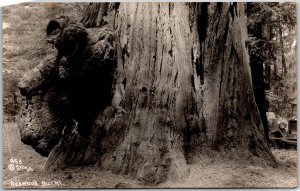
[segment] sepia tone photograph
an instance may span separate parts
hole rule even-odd
[[[32,2],[12,5],[2,7],[3,122],[2,126],[3,178],[2,187],[6,189],[45,189],[88,188],[92,189],[111,188],[291,188],[297,187],[297,119],[296,2],[106,2],[68,3]]]

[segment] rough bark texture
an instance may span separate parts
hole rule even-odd
[[[117,66],[114,76],[113,91],[114,96],[110,103],[98,110],[99,116],[94,122],[90,137],[86,139],[81,139],[82,133],[76,134],[76,124],[71,122],[64,131],[59,143],[51,152],[46,165],[46,169],[57,169],[67,164],[74,165],[97,160],[97,164],[106,170],[110,170],[115,173],[127,175],[140,179],[147,183],[154,184],[168,180],[175,180],[184,178],[190,173],[186,163],[203,162],[207,159],[219,155],[223,157],[247,159],[258,157],[274,164],[275,160],[270,151],[263,132],[263,127],[255,101],[252,86],[248,56],[245,46],[246,30],[243,3],[121,3],[105,5],[107,8],[101,19],[105,24],[96,30],[100,33],[105,28],[110,31],[114,31],[112,45],[115,49]],[[102,83],[100,78],[95,84],[95,90],[97,83]],[[66,96],[69,101],[71,96]]]
[[[114,69],[116,65],[115,60],[115,52],[110,43],[113,38],[113,33],[106,28],[100,29],[96,32],[92,30],[87,31],[83,25],[66,17],[60,17],[50,21],[47,28],[48,42],[53,43],[57,50],[49,52],[49,56],[36,67],[32,70],[26,73],[19,83],[19,88],[21,93],[24,97],[24,104],[20,119],[20,124],[21,138],[24,143],[31,145],[42,155],[47,156],[51,150],[58,142],[63,133],[61,132],[79,132],[83,141],[88,142],[93,123],[99,112],[105,108],[110,102],[112,95],[112,88]],[[73,129],[73,131],[68,130]]]
[[[57,60],[56,59],[56,52],[54,51],[36,67],[32,70],[26,73],[19,84],[20,91],[23,96],[20,119],[18,120],[20,129],[21,139],[23,143],[30,145],[39,153],[44,156],[47,156],[51,150],[58,142],[61,137],[62,131],[65,125],[65,121],[69,112],[64,94],[55,82],[57,78],[56,73]]]

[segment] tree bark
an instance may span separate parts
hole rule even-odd
[[[25,74],[18,85],[20,91],[23,96],[20,115],[18,122],[22,142],[28,145],[32,145],[35,150],[43,156],[48,156],[53,147],[58,143],[65,125],[65,121],[68,117],[68,106],[64,94],[58,86],[56,82],[57,78],[57,72],[56,68],[57,64],[57,51],[53,50],[52,52],[50,49],[48,56],[38,64],[38,66]]]
[[[110,170],[115,173],[129,175],[150,184],[155,184],[168,180],[175,180],[184,178],[189,175],[188,163],[204,163],[218,156],[243,160],[259,158],[265,159],[268,163],[275,164],[275,159],[271,153],[264,135],[264,131],[253,93],[248,55],[245,46],[247,35],[243,3],[165,3],[120,3],[117,7],[109,5],[106,14],[101,18],[106,24],[101,27],[114,31],[113,45],[116,50],[116,56],[117,68],[114,76],[113,91],[114,95],[111,104],[101,111],[94,123],[90,139],[86,142],[71,130],[74,126],[64,133],[58,144],[51,152],[46,164],[47,169],[60,168],[66,164],[70,165],[83,164],[87,161],[97,161],[97,165],[106,170]]]
[[[279,33],[280,45],[281,53],[282,69],[282,77],[285,77],[287,74],[287,70],[285,58],[284,51],[283,35],[281,23],[279,23]]]

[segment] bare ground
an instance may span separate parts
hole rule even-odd
[[[25,71],[37,65],[39,59],[47,54],[47,48],[44,31],[47,23],[50,18],[58,14],[65,14],[80,18],[80,13],[75,11],[79,8],[70,4],[66,5],[54,6],[52,4],[34,3],[27,3],[20,5],[16,5],[4,8],[3,13],[3,70],[4,90],[3,97],[5,122],[2,129],[3,135],[3,188],[23,187],[18,184],[27,182],[36,183],[34,186],[22,186],[26,188],[53,188],[57,187],[66,188],[143,188],[147,187],[140,182],[125,176],[116,175],[93,166],[75,167],[69,168],[51,173],[43,171],[43,165],[46,159],[34,151],[31,147],[24,144],[20,141],[19,131],[16,124],[12,119],[7,117],[8,112],[14,112],[18,107],[12,107],[19,98],[16,89],[16,83]],[[243,164],[243,162],[216,160],[212,163],[198,164],[189,165],[190,171],[190,176],[186,179],[181,181],[161,183],[151,188],[230,188],[234,187],[245,188],[289,188],[297,186],[297,150],[272,149],[272,151],[278,161],[279,165],[277,168],[255,164],[249,165]],[[12,169],[12,163],[15,167],[20,160],[23,163],[18,165],[31,170],[21,169]],[[9,161],[12,159],[17,159],[17,161]],[[7,119],[11,119],[9,123]]]
[[[31,147],[26,145],[21,142],[18,128],[15,123],[5,123],[3,130],[3,174],[3,188],[12,188],[20,182],[32,181],[36,181],[39,186],[22,186],[28,188],[34,187],[41,188],[117,188],[146,188],[151,186],[144,186],[140,181],[131,179],[125,176],[116,175],[93,166],[83,166],[68,168],[51,173],[43,171],[43,165],[46,159],[34,151]],[[153,186],[150,188],[242,188],[291,188],[297,186],[297,150],[273,149],[272,151],[279,163],[279,167],[264,166],[255,164],[251,165],[244,165],[235,161],[227,161],[217,160],[209,165],[193,164],[189,166],[191,174],[186,180],[172,182],[170,181]],[[10,159],[14,159],[21,160],[23,166],[31,167],[34,171],[20,170],[11,170],[7,167],[11,164]],[[48,185],[42,184],[42,181],[48,182]],[[51,181],[56,181],[60,184],[51,183]],[[15,187],[23,187],[18,185]]]

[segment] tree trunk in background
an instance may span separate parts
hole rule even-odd
[[[243,3],[165,3],[119,3],[105,4],[91,3],[83,20],[86,26],[99,26],[108,28],[116,32],[113,44],[116,49],[117,66],[114,85],[114,97],[110,106],[100,113],[94,125],[89,143],[78,140],[71,130],[65,132],[60,142],[52,151],[46,163],[46,169],[60,168],[67,163],[69,165],[83,163],[91,160],[92,151],[99,153],[96,157],[97,163],[103,169],[141,179],[146,183],[154,184],[168,180],[177,180],[189,175],[188,163],[201,163],[210,162],[217,156],[246,161],[261,158],[272,164],[276,163],[267,143],[263,126],[255,100],[252,85],[248,56],[245,46],[245,40],[247,36]],[[99,17],[99,10],[103,10]]]
[[[285,58],[284,51],[283,35],[282,27],[280,23],[279,26],[279,35],[281,51],[282,65],[282,77],[286,76],[287,74],[287,70]]]
[[[251,54],[250,55],[250,63],[251,69],[252,79],[254,94],[256,102],[262,122],[266,139],[269,141],[269,131],[267,118],[266,114],[267,110],[266,106],[267,106],[266,102],[265,89],[264,63],[268,58],[266,60],[267,51],[269,50],[265,50],[267,46],[265,46],[265,41],[269,41],[269,32],[265,32],[267,31],[265,30],[269,28],[267,20],[263,18],[261,22],[257,23],[255,27],[252,28],[254,29],[249,29],[249,34],[250,34],[258,40],[259,40],[256,45],[257,47],[255,52]],[[256,6],[259,6],[255,3],[247,3],[247,14],[251,14],[251,10],[257,11]],[[259,52],[256,50],[260,50]]]
[[[107,24],[104,20],[103,18],[105,17],[109,10],[110,12],[111,10],[111,9],[116,7],[120,4],[118,3],[89,3],[89,5],[86,10],[85,14],[81,21],[86,27],[99,27],[99,26]]]
[[[87,27],[92,27],[96,25],[96,22],[95,22],[99,14],[100,9],[101,5],[100,3],[89,3],[89,4],[85,12],[85,16],[82,18],[81,22]]]
[[[277,66],[275,62],[274,64],[273,75],[274,77],[272,78],[276,78],[277,74]]]

